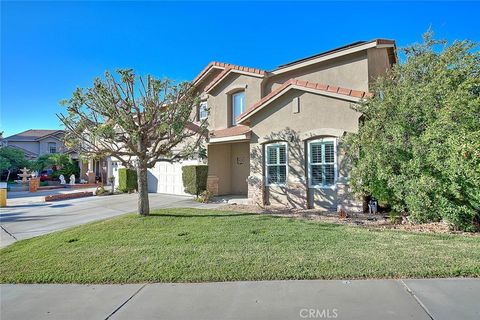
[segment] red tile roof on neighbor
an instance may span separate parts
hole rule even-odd
[[[234,136],[245,134],[249,132],[251,130],[249,126],[242,125],[238,125],[236,126],[224,129],[210,131],[210,134],[209,134],[211,138],[220,138]]]
[[[302,80],[294,79],[290,79],[264,97],[243,113],[238,117],[238,120],[243,120],[249,115],[256,110],[260,108],[273,98],[279,95],[282,91],[291,86],[302,87],[319,91],[338,94],[361,99],[364,98],[370,97],[373,95],[367,92],[354,90],[346,88],[317,83]]]
[[[235,70],[255,75],[265,76],[266,72],[266,71],[254,68],[247,67],[234,65],[227,65],[225,69],[216,77],[213,80],[205,89],[205,93],[209,91],[231,72],[235,72]]]

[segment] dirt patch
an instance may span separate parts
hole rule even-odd
[[[299,209],[293,209],[282,207],[269,207],[261,208],[255,205],[227,204],[216,209],[219,210],[245,212],[262,214],[266,214],[310,220],[321,222],[332,223],[347,225],[351,225],[376,229],[393,229],[411,232],[458,234],[473,236],[480,236],[480,233],[470,233],[458,231],[451,231],[447,223],[441,222],[437,222],[421,224],[415,224],[408,222],[405,218],[397,220],[397,223],[394,223],[390,220],[388,215],[380,214],[375,215],[363,213],[358,213],[348,214],[346,218],[340,218],[339,213],[312,209],[307,210]]]

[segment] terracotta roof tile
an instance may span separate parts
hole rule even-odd
[[[327,85],[325,84],[310,82],[302,80],[290,79],[261,99],[239,116],[237,120],[243,120],[250,114],[257,109],[262,107],[266,102],[272,99],[279,94],[288,87],[293,85],[326,92],[336,93],[342,95],[358,98],[372,97],[374,94],[366,92],[354,90],[346,88]]]
[[[253,68],[249,68],[235,65],[227,65],[225,69],[205,88],[205,92],[207,92],[210,90],[225,77],[231,72],[233,72],[236,70],[249,73],[252,74],[257,74],[263,76],[261,77],[265,76],[266,72],[263,70]]]
[[[326,91],[330,92],[337,93],[339,89],[339,87],[331,86],[330,85],[328,86]]]
[[[338,93],[341,94],[346,95],[350,95],[350,94],[352,90],[350,89],[340,87],[338,90]]]
[[[236,126],[224,129],[210,131],[209,136],[213,138],[219,138],[239,135],[244,134],[250,131],[250,127],[248,126],[242,125],[238,125]]]
[[[227,64],[222,62],[220,62],[212,61],[192,80],[193,85],[194,84],[207,73],[208,73],[208,71],[215,67],[221,68],[225,68]]]

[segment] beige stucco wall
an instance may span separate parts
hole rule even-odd
[[[230,194],[231,186],[231,167],[230,163],[231,153],[231,144],[221,144],[217,145],[209,145],[207,150],[208,162],[208,176],[214,176],[219,178],[218,185],[218,194],[223,195]]]
[[[249,143],[243,142],[245,143],[235,143],[231,144],[231,174],[232,172],[231,181],[231,194],[238,194],[247,195],[247,182],[246,180],[250,173],[250,154]]]
[[[322,62],[298,69],[283,73],[278,75],[274,75],[267,80],[265,86],[265,94],[267,94],[286,81],[293,78],[336,86],[363,91],[368,91],[368,66],[367,51],[362,51]]]
[[[231,120],[231,94],[241,90],[245,90],[245,95],[246,109],[261,99],[261,85],[262,79],[255,77],[238,74],[231,74],[213,89],[208,96],[207,102],[210,113],[208,121],[209,125],[209,129],[214,130],[223,129],[230,126]]]
[[[306,160],[307,141],[313,139],[321,137],[337,137],[337,157],[338,177],[337,182],[343,184],[348,182],[348,174],[341,144],[341,140],[345,132],[357,132],[358,128],[359,113],[351,109],[351,102],[296,90],[291,90],[251,118],[252,137],[250,149],[251,155],[251,169],[250,176],[256,179],[264,179],[264,145],[269,142],[276,141],[286,141],[288,145],[288,173],[286,186],[274,186],[266,187],[265,199],[268,204],[275,205],[287,205],[293,207],[312,207],[335,210],[338,198],[336,189],[313,189],[307,188],[307,169]],[[300,103],[299,113],[293,113],[292,103]]]
[[[367,50],[368,60],[368,75],[370,84],[370,88],[378,76],[384,75],[391,66],[392,61],[390,61],[387,49],[383,48],[384,49],[372,48]]]
[[[246,179],[248,176],[250,171],[249,156],[249,142],[238,142],[236,143],[214,144],[208,145],[208,152],[209,176],[213,176],[218,178],[218,195],[237,194],[247,194],[247,184]]]
[[[347,101],[298,90],[292,89],[265,107],[251,118],[251,127],[255,135],[261,138],[266,137],[274,130],[281,130],[287,128],[305,133],[320,128],[332,128],[339,129],[350,132],[356,132],[358,129],[358,123],[359,113],[351,109],[352,102]],[[300,105],[298,114],[293,112],[293,107],[294,99],[298,97]]]

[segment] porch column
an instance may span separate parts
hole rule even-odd
[[[89,159],[88,162],[88,169],[86,174],[87,176],[87,180],[89,184],[94,184],[95,182],[95,172],[93,171],[94,169],[94,161],[93,159]]]
[[[107,157],[107,175],[106,179],[107,185],[110,185],[110,177],[114,176],[113,175],[113,170],[112,161],[111,157]]]

